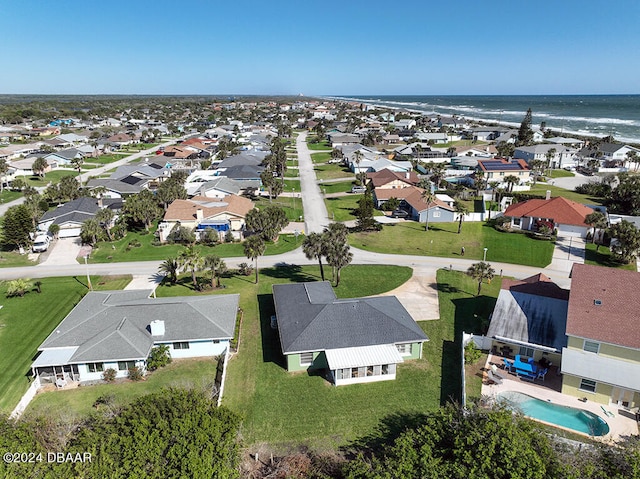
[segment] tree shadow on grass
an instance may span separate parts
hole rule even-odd
[[[259,294],[257,298],[258,302],[260,323],[260,329],[262,345],[263,362],[271,362],[277,364],[286,370],[286,364],[284,356],[282,353],[277,329],[271,328],[271,317],[276,314],[272,294]]]
[[[423,423],[427,418],[426,414],[414,412],[396,412],[382,418],[374,430],[369,434],[355,440],[342,448],[348,458],[353,458],[357,453],[362,452],[368,454],[384,452],[389,445],[405,431],[418,425]]]
[[[288,279],[292,282],[309,282],[318,281],[320,278],[319,274],[317,275],[309,274],[303,271],[301,265],[283,264],[272,268],[263,268],[260,273],[268,277],[282,279]]]
[[[488,319],[495,305],[496,298],[485,296],[459,298],[452,300],[455,306],[454,329],[454,341],[444,341],[441,366],[442,373],[440,402],[443,406],[448,401],[462,402],[462,370],[463,366],[462,349],[462,333],[484,334],[488,323]]]

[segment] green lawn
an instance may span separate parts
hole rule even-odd
[[[129,232],[125,238],[112,243],[106,242],[100,242],[91,254],[89,263],[102,263],[117,262],[163,260],[169,257],[175,257],[183,250],[185,246],[175,244],[156,246],[151,245],[154,237],[152,233],[144,234],[140,232]],[[223,243],[212,247],[200,245],[195,246],[204,255],[215,254],[221,257],[240,257],[244,256],[242,243]],[[266,255],[280,254],[297,248],[294,235],[281,235],[277,243],[267,243]],[[138,240],[142,246],[128,248],[129,243]]]
[[[302,199],[299,197],[284,197],[273,198],[270,202],[268,198],[260,197],[260,200],[254,200],[254,204],[259,208],[270,204],[278,206],[284,210],[289,221],[299,221],[300,217],[304,215],[302,204]],[[300,191],[298,183],[298,189],[295,191]]]
[[[331,151],[332,149],[331,145],[330,145],[326,140],[319,143],[312,143],[308,141],[307,140],[307,145],[310,151],[311,150],[315,151],[322,150],[327,150]]]
[[[18,252],[10,251],[0,251],[0,268],[5,267],[12,267],[31,266],[35,265],[36,262],[30,261],[27,254],[19,254]]]
[[[19,176],[16,178],[20,178],[26,181],[29,186],[38,187],[45,187],[49,182],[54,183],[59,182],[62,177],[67,176],[77,176],[77,170],[71,169],[67,169],[55,170],[45,173],[44,179],[38,176]]]
[[[532,187],[531,190],[522,193],[539,195],[545,197],[547,189],[551,191],[551,196],[554,197],[561,196],[573,201],[584,204],[604,204],[604,198],[593,197],[588,195],[580,194],[574,191],[561,188],[548,184],[542,183],[538,183]]]
[[[287,169],[284,174],[284,177],[287,178],[297,178],[299,175],[299,169],[297,168],[287,168]]]
[[[315,163],[324,163],[330,160],[331,158],[331,152],[321,152],[319,153],[315,153],[311,154],[312,162]]]
[[[553,178],[574,177],[575,175],[574,173],[563,169],[554,169],[556,170],[551,170],[550,175],[551,178]]]
[[[337,178],[353,178],[356,176],[346,167],[341,165],[335,164],[323,164],[321,165],[316,165],[314,168],[316,175],[317,179],[322,180],[332,179]]]
[[[329,216],[333,221],[347,221],[356,219],[352,211],[358,206],[358,202],[363,196],[359,194],[351,194],[347,196],[331,198],[325,198],[325,204],[327,208]],[[374,210],[374,216],[382,216],[384,213],[378,210]]]
[[[87,292],[86,278],[82,277],[42,278],[41,293],[32,290],[23,297],[3,298],[2,303],[3,307],[0,311],[0,367],[2,371],[0,378],[0,414],[7,414],[11,412],[27,389],[29,385],[28,375],[32,361],[39,345]],[[121,289],[132,279],[128,276],[109,280],[98,277],[91,279],[96,289]],[[7,283],[1,283],[0,294],[5,295]]]
[[[336,193],[341,192],[349,192],[354,184],[354,181],[345,181],[345,182],[321,184],[320,187],[322,192],[326,194]]]
[[[85,159],[85,163],[93,163],[103,165],[109,164],[116,161],[123,159],[125,157],[121,154],[106,154],[95,158],[89,158]]]
[[[0,204],[2,204],[10,202],[22,196],[21,192],[17,191],[13,191],[9,189],[5,188],[0,195]]]
[[[366,250],[384,253],[450,257],[459,255],[462,245],[466,252],[465,258],[481,260],[483,256],[483,248],[488,247],[487,260],[492,261],[544,267],[550,263],[554,246],[552,242],[532,239],[523,234],[507,233],[500,232],[484,223],[478,222],[463,223],[461,235],[457,234],[458,223],[430,223],[430,229],[426,233],[424,224],[411,221],[407,221],[392,225],[385,225],[381,232],[355,233],[349,235],[349,241],[352,246]]]
[[[285,179],[284,182],[284,191],[286,192],[290,192],[294,191],[299,193],[301,191],[300,180],[294,179]]]
[[[591,243],[587,243],[585,253],[585,264],[611,267],[633,271],[637,271],[637,266],[635,261],[628,264],[621,264],[613,260],[609,247],[604,246],[600,246],[596,252],[597,245]]]

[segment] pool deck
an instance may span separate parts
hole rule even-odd
[[[565,395],[560,392],[561,382],[561,375],[556,374],[556,369],[550,370],[544,382],[523,380],[501,368],[502,357],[489,354],[483,373],[482,395],[494,399],[499,393],[509,391],[517,391],[545,401],[549,400],[553,403],[589,411],[597,415],[607,422],[610,428],[610,433],[605,436],[594,438],[601,440],[617,440],[620,436],[639,435],[639,430],[634,413],[617,406],[603,405],[591,401],[583,402],[574,396]],[[499,367],[499,373],[504,379],[500,385],[494,383],[489,380],[487,373],[493,363]],[[608,417],[600,406],[613,413],[615,417]]]

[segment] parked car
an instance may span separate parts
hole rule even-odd
[[[351,193],[365,193],[366,191],[366,187],[362,186],[353,186],[351,189]]]
[[[409,217],[409,213],[408,212],[404,210],[403,210],[400,209],[392,211],[392,212],[390,216],[393,218],[405,218],[405,219]]]
[[[47,251],[48,247],[50,243],[50,239],[48,235],[44,234],[40,234],[35,237],[33,246],[32,247],[32,251],[38,253]]]

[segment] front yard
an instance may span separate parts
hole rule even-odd
[[[634,261],[628,264],[622,264],[615,261],[612,256],[609,248],[605,246],[600,246],[596,252],[597,245],[587,242],[585,250],[585,264],[611,267],[633,271],[637,271],[637,263]]]
[[[329,217],[334,221],[342,221],[355,220],[356,217],[353,213],[354,209],[358,207],[358,201],[362,198],[362,194],[348,194],[350,195],[340,197],[328,198],[324,200],[326,205]],[[374,216],[381,216],[385,213],[379,210],[374,210]]]
[[[9,414],[29,387],[28,373],[38,347],[42,342],[88,291],[85,277],[41,278],[41,293],[32,290],[23,297],[3,298],[0,316],[0,369],[2,373],[0,377],[0,414]],[[91,278],[96,290],[121,289],[132,280],[130,276],[115,278]],[[0,294],[5,297],[7,282],[0,284]]]
[[[465,247],[465,258],[469,259],[482,260],[484,252],[483,248],[488,247],[487,260],[541,267],[545,267],[551,262],[554,246],[552,242],[532,239],[523,234],[500,232],[482,222],[463,223],[461,234],[457,234],[458,223],[430,223],[429,231],[425,231],[425,224],[412,221],[403,221],[393,225],[384,225],[380,232],[355,233],[349,234],[349,241],[352,246],[365,250],[391,254],[419,255],[443,257],[455,257],[460,255],[461,247]]]
[[[337,164],[316,164],[314,167],[315,172],[318,180],[324,180],[340,178],[355,178],[355,174],[345,166]]]

